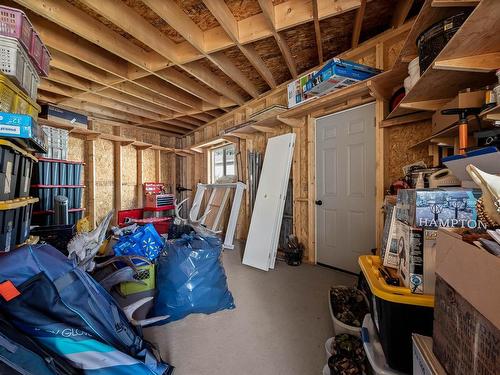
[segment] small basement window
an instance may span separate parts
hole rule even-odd
[[[215,183],[218,179],[224,176],[236,175],[235,158],[235,144],[231,144],[221,147],[215,148],[210,151],[210,163],[211,179],[211,183]]]

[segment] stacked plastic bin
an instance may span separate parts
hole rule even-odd
[[[68,197],[69,220],[68,224],[75,224],[83,216],[82,199],[84,185],[81,184],[83,163],[81,162],[44,158],[39,158],[38,165],[34,170],[31,188],[31,194],[40,199],[34,207],[33,220],[34,224],[45,226],[54,224],[54,197],[60,195]]]
[[[44,134],[36,123],[40,107],[36,102],[40,75],[47,76],[50,59],[50,54],[24,13],[16,9],[0,6],[0,252],[9,251],[28,240],[33,209],[34,205],[38,203],[38,198],[30,196],[30,189],[33,167],[38,161],[30,152],[46,152]]]

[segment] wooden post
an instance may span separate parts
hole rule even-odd
[[[85,183],[86,187],[85,191],[87,204],[86,205],[86,213],[89,219],[89,221],[92,227],[95,227],[96,218],[95,213],[96,212],[95,199],[95,140],[91,139],[85,141],[85,153],[84,157],[85,167]],[[91,119],[88,124],[88,128],[91,130],[95,128]]]
[[[387,112],[387,104],[384,100],[378,99],[376,101],[376,118],[375,122],[376,130],[376,175],[375,198],[375,211],[376,215],[375,219],[376,231],[376,245],[379,253],[384,224],[384,212],[383,208],[385,193],[385,174],[386,170],[385,166],[387,151],[387,128],[381,127],[381,123],[385,119]],[[382,69],[384,65],[384,48],[382,42],[376,45],[376,64],[377,68]]]
[[[315,140],[316,132],[315,119],[308,115],[306,123],[307,129],[307,152],[308,166],[307,164],[308,173],[307,177],[308,183],[308,195],[307,200],[308,208],[308,225],[307,258],[310,263],[317,263],[316,254],[316,209],[315,205],[316,195],[316,183],[315,168],[316,164],[315,155]]]
[[[154,150],[155,156],[155,182],[160,182],[161,180],[161,151],[159,150]]]
[[[136,150],[137,154],[137,197],[138,207],[141,208],[143,207],[143,174],[143,149],[139,148]]]
[[[114,203],[115,213],[114,218],[117,223],[117,212],[121,210],[122,202],[122,147],[120,141],[113,141],[114,155]],[[121,137],[121,128],[116,125],[113,129],[113,134]]]

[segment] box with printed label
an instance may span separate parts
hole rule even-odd
[[[417,256],[422,253],[423,239],[423,231],[419,228],[414,228],[405,223],[400,222],[399,227],[398,254],[398,274],[404,286],[408,287],[412,292],[416,292],[410,286],[411,266],[410,268],[412,256]]]
[[[314,95],[323,95],[329,92],[344,88],[358,82],[369,78],[382,72],[378,69],[377,69],[350,61],[334,58],[329,61],[323,66],[321,70],[314,74],[312,78],[307,83],[305,92],[307,96]]]
[[[434,294],[435,286],[435,266],[437,229],[433,228],[424,228],[422,232],[422,242],[420,246],[414,246],[410,248],[409,282],[409,287],[412,293],[423,294]]]
[[[33,119],[31,116],[18,114],[0,112],[0,137],[7,138],[18,143],[23,147],[31,150],[44,153],[47,152],[47,145],[45,133],[42,130]]]
[[[316,71],[314,71],[305,75],[304,75],[288,84],[287,90],[288,96],[288,108],[291,108],[299,104],[301,104],[311,99],[315,98],[315,96],[311,96],[307,97],[305,92],[307,83],[312,78]]]
[[[88,127],[88,117],[82,114],[48,104],[42,105],[41,110],[40,117],[44,118],[53,122],[58,123],[64,125],[69,125],[78,126],[86,128]]]
[[[399,189],[396,208],[396,215],[397,219],[415,227],[456,227],[475,228],[483,225],[478,221],[476,207],[476,201],[481,195],[481,190],[477,189],[451,188],[431,188],[427,189]]]

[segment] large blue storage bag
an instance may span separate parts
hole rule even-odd
[[[201,236],[194,233],[190,235],[183,234],[182,238],[172,241],[167,241],[166,250],[167,254],[160,256],[158,260],[157,283],[158,294],[151,316],[158,316],[165,315],[170,316],[166,322],[178,320],[192,313],[203,313],[207,314],[226,309],[234,309],[235,307],[232,295],[228,289],[226,276],[221,261],[222,244],[220,239],[215,237]]]

